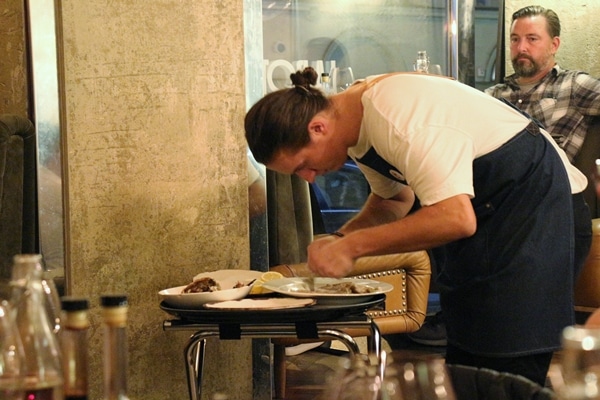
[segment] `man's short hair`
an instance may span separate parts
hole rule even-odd
[[[560,21],[558,16],[553,10],[542,7],[538,5],[533,5],[531,6],[527,6],[520,9],[512,14],[512,23],[516,20],[521,18],[541,15],[546,19],[547,23],[547,28],[548,32],[551,37],[560,37],[560,33],[561,29]]]

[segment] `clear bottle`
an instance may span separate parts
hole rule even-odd
[[[332,87],[329,73],[325,72],[321,74],[321,84],[322,90],[326,96],[328,96],[332,94]]]
[[[56,286],[52,277],[46,275],[45,271],[42,280],[42,286],[44,291],[45,299],[45,306],[49,316],[53,331],[56,335],[60,331],[61,325],[61,314],[60,310],[61,304],[59,295]]]
[[[562,340],[563,353],[561,362],[562,386],[556,388],[559,400],[600,400],[600,329],[592,329],[579,326],[570,326],[563,329]]]
[[[430,63],[429,58],[426,51],[422,50],[417,52],[417,57],[415,62],[414,69],[416,72],[427,73],[429,72],[429,65]]]
[[[34,254],[15,255],[11,284],[13,288],[13,294],[12,299],[16,314],[16,325],[23,343],[25,372],[24,387],[26,393],[24,399],[29,400],[56,400],[63,399],[63,374],[60,348],[57,337],[53,331],[54,324],[50,320],[45,305],[46,299],[42,282],[43,270],[41,264],[41,256]]]
[[[40,254],[40,260],[39,267],[42,271],[41,286],[42,286],[44,301],[44,307],[48,315],[52,330],[56,335],[60,329],[60,300],[56,286],[53,279],[49,276],[47,276],[47,272],[43,270],[43,261]],[[12,271],[11,277],[12,281],[11,286],[14,288],[24,283],[28,278],[29,270],[29,266],[20,266],[14,265]],[[16,301],[16,298],[11,300]]]
[[[64,382],[64,390],[65,400],[88,400],[88,340],[87,336],[90,325],[88,317],[89,301],[85,298],[65,296],[61,298],[61,307],[64,314],[62,330],[59,335],[63,360]]]
[[[127,334],[127,316],[128,306],[127,295],[102,295],[101,301],[104,329],[104,350],[103,354],[104,360],[104,400],[128,400],[127,391],[127,371],[128,365]]]
[[[6,301],[0,302],[0,399],[9,400],[24,400],[23,382],[24,378],[24,355],[21,340],[15,323],[14,314],[11,309],[10,304]]]

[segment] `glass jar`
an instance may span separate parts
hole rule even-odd
[[[56,400],[63,399],[63,377],[61,353],[57,337],[53,330],[55,322],[51,322],[46,307],[46,297],[42,281],[43,270],[41,264],[41,256],[36,254],[15,255],[11,284],[13,288],[13,303],[16,313],[16,325],[23,345],[25,373],[24,386],[27,400]]]
[[[420,400],[456,400],[455,392],[443,358],[430,356],[417,357],[413,355],[409,356],[397,351],[388,354],[382,352],[380,360],[372,361],[368,356],[360,355],[344,362],[344,363],[328,382],[324,398],[335,400],[362,400],[366,399],[381,400],[403,400],[407,399]]]
[[[23,386],[24,378],[24,356],[23,347],[10,304],[6,301],[0,302],[0,399],[13,400],[22,400],[26,397]]]
[[[563,331],[562,338],[563,356],[561,364],[562,386],[556,389],[560,399],[565,400],[593,400],[600,399],[600,329],[591,329],[580,326],[568,326]]]

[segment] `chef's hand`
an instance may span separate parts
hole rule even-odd
[[[314,241],[308,247],[308,267],[316,276],[335,277],[343,277],[348,275],[352,270],[354,266],[354,260],[347,255],[344,238],[340,238],[332,235]]]

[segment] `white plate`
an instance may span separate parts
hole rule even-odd
[[[315,299],[305,298],[296,298],[289,297],[285,298],[272,298],[246,299],[227,301],[215,303],[209,303],[204,305],[204,308],[215,309],[258,310],[283,309],[305,307],[315,303]]]
[[[187,285],[178,286],[160,291],[159,294],[165,302],[171,306],[188,309],[200,307],[207,303],[241,299],[247,296],[251,289],[251,285],[238,288],[232,288],[239,282],[247,284],[261,276],[263,272],[257,271],[228,269],[202,273],[195,276],[192,280],[196,280],[205,277],[210,277],[216,281],[220,286],[221,290],[212,292],[194,293],[181,293]]]
[[[374,280],[349,278],[340,278],[342,279],[318,277],[314,278],[315,291],[310,291],[307,278],[297,277],[273,280],[263,283],[263,287],[277,293],[300,298],[315,298],[319,304],[348,304],[359,303],[379,294],[387,293],[393,289],[393,285],[387,283]],[[360,288],[370,289],[369,293],[354,293],[348,294],[328,293],[319,291],[319,287],[347,282],[351,283]]]

